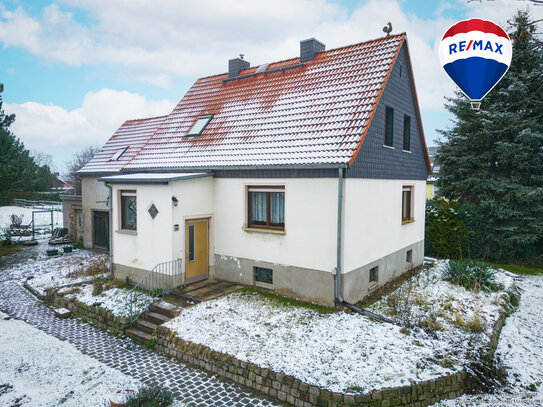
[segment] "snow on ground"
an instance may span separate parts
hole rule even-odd
[[[29,407],[36,406],[105,406],[109,396],[118,390],[128,388],[136,389],[139,382],[81,353],[72,345],[52,337],[21,321],[0,319],[0,367],[0,405]]]
[[[394,291],[368,307],[369,310],[402,322],[404,325],[412,327],[411,334],[417,337],[426,337],[437,338],[441,341],[450,344],[441,356],[444,362],[462,365],[469,361],[468,352],[472,352],[472,357],[477,353],[473,350],[481,350],[488,345],[493,328],[503,309],[504,298],[508,297],[507,291],[514,288],[514,275],[503,270],[497,271],[495,277],[495,281],[502,285],[502,289],[496,292],[474,292],[446,281],[442,280],[442,271],[448,262],[442,261],[433,267],[423,270],[418,274],[410,278]]]
[[[360,391],[408,384],[412,381],[427,380],[453,371],[431,361],[436,344],[426,339],[414,340],[400,332],[400,327],[391,324],[377,323],[359,314],[335,313],[325,314],[303,307],[290,305],[250,292],[237,292],[215,300],[204,302],[183,311],[180,316],[165,324],[184,340],[205,345],[215,350],[233,355],[237,358],[299,378],[305,382],[335,391]]]
[[[91,276],[79,275],[78,271],[83,271],[96,264],[102,264],[107,269],[107,262],[108,256],[105,254],[98,254],[87,250],[77,249],[72,252],[58,256],[47,258],[43,253],[35,259],[28,259],[26,262],[20,263],[5,271],[10,273],[14,277],[34,277],[26,282],[38,292],[44,296],[46,289],[82,281],[93,280],[96,276]]]
[[[40,210],[40,209],[25,208],[16,206],[0,206],[0,229],[11,224],[10,215],[14,214],[19,215],[23,215],[23,220],[22,225],[29,225],[32,220],[32,212]],[[51,222],[51,216],[50,212],[41,212],[34,215],[36,226],[50,226]],[[54,211],[53,213],[54,227],[62,227],[63,221],[63,211]]]
[[[509,382],[512,389],[520,391],[533,384],[538,387],[540,397],[543,403],[543,284],[543,276],[527,276],[522,278],[518,284],[523,290],[518,310],[506,320],[506,324],[502,331],[496,354],[499,359],[508,370]]]
[[[107,285],[101,294],[94,296],[92,295],[93,285],[85,285],[76,289],[77,291],[65,295],[66,298],[75,298],[79,301],[89,305],[100,303],[99,307],[112,312],[114,316],[125,317],[130,315],[130,308],[126,301],[127,289],[122,289],[114,287],[108,289]],[[140,292],[133,303],[134,310],[138,310],[148,306],[152,301],[152,297]],[[74,291],[68,288],[60,291],[60,293]]]
[[[539,406],[543,405],[543,307],[543,275],[517,277],[516,283],[523,291],[518,309],[507,320],[501,333],[496,353],[497,360],[505,366],[507,373],[507,386],[498,394],[465,395],[457,399],[444,401],[435,405],[448,407],[461,406],[485,406],[502,407]]]

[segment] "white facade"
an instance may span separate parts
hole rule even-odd
[[[192,219],[209,219],[209,276],[249,285],[254,285],[254,266],[274,269],[274,289],[278,292],[321,303],[333,304],[334,298],[333,288],[336,263],[338,184],[338,178],[283,178],[265,179],[217,178],[209,177],[170,181],[166,184],[112,184],[113,198],[113,257],[115,265],[121,272],[117,273],[118,278],[131,274],[131,279],[136,280],[159,263],[182,258],[186,266],[185,241],[185,222]],[[347,299],[354,302],[362,298],[371,290],[366,265],[381,265],[380,285],[422,261],[421,245],[424,239],[425,181],[378,180],[349,178],[344,180],[343,242],[342,269]],[[285,231],[258,230],[247,228],[247,190],[249,186],[282,186],[285,192]],[[136,191],[137,203],[137,231],[122,230],[119,217],[121,191]],[[413,222],[402,222],[402,189],[405,185],[413,187]],[[410,265],[406,265],[404,251],[415,247],[415,257]],[[159,211],[154,220],[147,210],[153,203]],[[178,206],[173,205],[172,196],[178,200]]]

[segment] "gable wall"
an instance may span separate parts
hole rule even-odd
[[[399,179],[424,180],[428,177],[425,162],[424,147],[420,140],[420,130],[418,125],[412,93],[412,89],[406,65],[406,50],[405,45],[401,49],[386,86],[363,144],[355,160],[345,173],[347,178]],[[393,149],[384,147],[385,127],[385,109],[387,105],[394,109],[394,122]],[[403,118],[405,113],[411,117],[411,153],[402,151],[403,145]]]

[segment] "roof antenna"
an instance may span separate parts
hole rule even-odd
[[[245,55],[246,54],[239,54],[240,59],[243,60]]]
[[[392,26],[391,22],[388,22],[386,26],[384,27],[383,28],[383,32],[385,32],[387,37],[391,35],[390,34],[392,30]]]

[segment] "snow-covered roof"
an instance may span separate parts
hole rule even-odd
[[[129,120],[125,121],[122,125],[98,152],[94,156],[78,173],[94,173],[119,172],[141,149],[158,128],[167,116],[156,117],[141,119]],[[117,159],[112,161],[120,152],[121,154]]]
[[[166,183],[172,181],[204,177],[210,176],[213,174],[206,172],[194,172],[192,173],[139,173],[119,175],[109,176],[99,178],[99,180],[107,183],[126,184],[139,183],[137,184],[146,183]]]
[[[127,151],[119,161],[108,161],[121,146],[129,144],[125,139],[131,138],[136,128],[125,123],[90,163],[82,169],[81,173],[104,172],[123,170],[127,172],[154,170],[194,170],[219,168],[329,166],[347,165],[353,162],[363,142],[389,75],[402,46],[406,40],[405,34],[400,34],[318,53],[313,60],[301,64],[299,57],[269,64],[266,70],[257,73],[258,66],[243,69],[237,78],[229,79],[227,73],[198,79],[167,117],[151,119],[146,129],[137,140],[141,147]],[[212,117],[198,136],[188,136],[189,131],[202,116]]]

